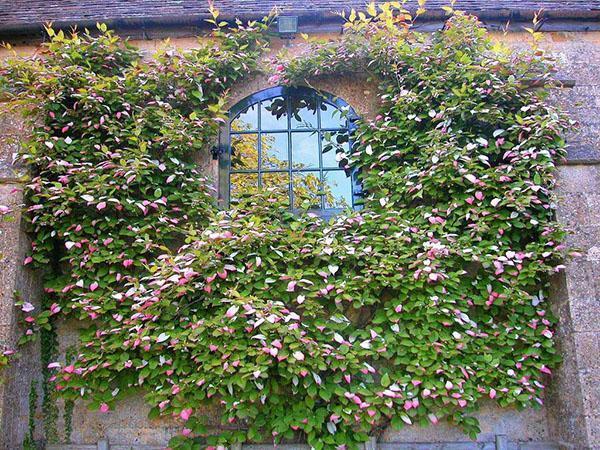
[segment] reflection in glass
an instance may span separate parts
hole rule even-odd
[[[317,115],[317,97],[291,97],[290,101],[291,103],[291,120],[292,128],[297,129],[308,129],[317,128],[318,124]]]
[[[321,105],[321,113],[320,111],[321,119],[321,128],[342,128],[346,127],[346,120],[341,110],[334,106],[322,100]]]
[[[283,97],[277,97],[273,99],[261,102],[261,130],[279,130],[288,128],[287,115],[287,103]]]
[[[319,158],[318,135],[317,133],[309,132],[297,132],[292,134],[292,161],[294,169],[299,169],[319,167]]]
[[[341,132],[324,132],[322,142],[322,161],[323,167],[339,167],[342,159],[342,155],[349,155],[349,137],[347,132],[343,131]],[[339,156],[338,153],[342,153]]]
[[[257,145],[258,141],[258,134],[244,134],[240,135],[231,135],[231,166],[233,170],[245,170],[252,169],[256,170],[258,167],[258,149]]]
[[[238,200],[242,196],[253,196],[259,187],[268,190],[271,198],[276,197],[282,204],[298,208],[339,210],[351,207],[354,200],[352,178],[347,176],[343,168],[347,168],[350,149],[350,133],[346,113],[349,109],[344,103],[307,89],[274,89],[272,99],[264,94],[254,96],[247,100],[256,102],[245,109],[233,119],[230,125],[231,163],[229,167],[231,200]]]
[[[235,201],[239,200],[241,196],[246,195],[252,195],[253,191],[254,193],[258,187],[258,174],[247,174],[230,174],[230,197],[231,201]]]
[[[352,203],[352,184],[350,179],[343,170],[337,170],[333,171],[323,171],[323,187],[325,208],[340,208],[345,209],[351,207]]]
[[[263,169],[287,169],[289,165],[288,158],[288,133],[266,133],[261,135],[261,141],[262,149],[261,153],[262,159],[261,164]]]
[[[243,111],[232,121],[231,126],[231,131],[250,131],[258,129],[258,108],[256,104],[249,107]]]
[[[294,208],[306,208],[317,209],[321,208],[321,185],[318,171],[313,171],[309,172],[299,172],[293,173],[292,178],[294,201]]]
[[[262,180],[262,187],[265,189],[274,189],[275,193],[274,196],[285,205],[289,207],[290,203],[290,197],[289,174],[288,172],[270,172],[261,174]]]

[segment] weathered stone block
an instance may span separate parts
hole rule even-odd
[[[597,249],[600,242],[600,225],[581,225],[570,231],[572,231],[567,237],[567,245],[578,248],[584,255],[583,259],[588,263],[600,262],[600,258],[597,258]],[[580,263],[581,258],[573,259],[573,263]]]
[[[595,277],[595,272],[591,263],[584,260],[578,259],[567,264],[566,275],[567,289],[570,302],[574,299],[585,299],[594,298],[597,294],[597,287],[598,281]]]
[[[594,370],[591,366],[590,369],[581,373],[582,389],[583,402],[585,410],[588,416],[600,415],[600,371]],[[598,354],[596,351],[595,355],[597,358]]]
[[[0,112],[0,136],[14,136],[23,135],[26,131],[26,127],[24,123],[24,120],[21,115],[13,111],[7,112]],[[0,103],[0,109],[4,106]]]
[[[26,172],[23,166],[15,161],[18,152],[20,147],[19,138],[14,136],[4,137],[0,136],[0,181],[15,181],[20,179],[25,176]]]
[[[18,153],[20,146],[19,136],[0,136],[0,159],[4,161],[11,162],[14,158],[14,156]]]
[[[590,449],[597,450],[600,446],[600,414],[598,414],[598,410],[596,410],[596,414],[587,418],[588,433]]]
[[[556,444],[551,442],[527,442],[518,444],[518,450],[559,450],[560,447]]]
[[[6,185],[0,184],[0,205],[8,206],[12,211],[0,219],[0,285],[2,288],[0,291],[0,324],[11,325],[14,321],[14,305],[13,294],[16,287],[17,274],[20,269],[22,258],[22,236],[20,232],[20,203],[22,199],[21,193],[15,190],[16,185]]]
[[[591,299],[587,298],[582,299],[576,298],[578,299],[572,299],[570,306],[572,321],[572,327],[575,332],[600,332],[600,298],[595,298]]]
[[[590,135],[590,128],[586,128],[584,132],[569,133],[567,141],[567,155],[566,159],[568,163],[576,163],[580,164],[595,163],[600,161],[600,150],[598,141],[600,141],[597,135]]]
[[[557,207],[557,216],[560,217],[561,222],[567,229],[571,230],[581,225],[585,225],[589,224],[588,207],[586,201],[585,193],[577,192],[575,193],[567,192],[559,195]]]
[[[527,410],[519,411],[512,409],[501,409],[491,401],[482,403],[481,410],[473,415],[480,421],[481,431],[477,441],[481,443],[494,442],[497,434],[505,434],[511,436],[518,436],[519,441],[548,441],[548,431],[546,414],[544,410]],[[413,442],[417,443],[426,442],[464,442],[468,438],[456,428],[444,422],[424,428],[416,426],[407,427],[398,431],[387,429],[381,438],[379,442]]]
[[[600,165],[569,165],[559,167],[558,172],[557,185],[556,189],[558,194],[561,195],[564,193],[575,193],[579,192],[583,193],[600,192]]]
[[[600,369],[600,333],[592,332],[578,332],[574,335],[576,350],[579,356],[579,370],[587,370]],[[598,370],[598,371],[600,375],[600,370]]]
[[[587,206],[587,223],[591,225],[600,225],[600,192],[591,192],[585,194],[584,198]]]

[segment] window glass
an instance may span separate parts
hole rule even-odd
[[[244,110],[232,121],[231,126],[231,131],[253,131],[258,129],[258,109],[257,105],[252,105]]]
[[[315,97],[293,97],[290,102],[291,114],[291,124],[293,129],[316,129],[318,126],[318,118],[317,111],[318,99]]]
[[[318,171],[311,171],[309,172],[294,172],[292,179],[293,185],[294,207],[299,208],[303,208],[307,207],[313,209],[321,209],[321,188],[320,175]]]
[[[292,163],[293,169],[319,168],[319,139],[317,134],[313,132],[292,132]]]
[[[238,201],[242,195],[246,194],[247,195],[252,194],[252,192],[256,192],[258,185],[258,174],[246,173],[240,173],[236,174],[232,173],[230,176],[230,201]]]
[[[346,119],[342,113],[342,111],[333,105],[327,102],[323,101],[321,104],[320,112],[321,120],[321,128],[326,129],[331,129],[344,128],[347,126]]]
[[[350,130],[345,115],[339,110],[352,111],[340,100],[329,97],[308,88],[275,87],[259,93],[245,101],[243,109],[234,115],[229,127],[230,151],[229,158],[224,158],[222,180],[230,180],[229,188],[221,196],[225,202],[238,200],[242,195],[254,195],[257,189],[267,189],[283,203],[293,208],[309,208],[314,211],[334,211],[354,207],[355,195],[361,189],[353,185],[353,180],[343,169],[346,164],[350,149]]]
[[[324,204],[325,208],[341,208],[343,209],[352,207],[352,186],[349,178],[343,170],[335,170],[333,171],[323,171],[323,178]]]
[[[231,140],[231,166],[232,170],[252,169],[256,170],[258,167],[258,134],[243,134],[241,135],[232,135]]]
[[[288,151],[288,133],[263,133],[261,137],[262,159],[261,164],[263,169],[288,169],[289,164]]]
[[[339,167],[343,155],[349,155],[349,137],[347,131],[340,131],[338,132],[324,132],[322,136],[321,149],[322,147],[322,163],[324,168],[330,168]]]
[[[283,97],[277,97],[272,99],[261,102],[261,125],[260,123],[261,130],[280,130],[288,128],[287,103]]]
[[[262,187],[268,189],[274,189],[274,197],[286,205],[290,206],[290,183],[289,172],[269,172],[261,174],[262,183]]]

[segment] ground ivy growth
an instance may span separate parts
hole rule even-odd
[[[176,449],[247,441],[305,439],[315,448],[352,448],[388,425],[398,427],[449,420],[474,437],[479,427],[472,415],[483,398],[493,399],[501,406],[533,407],[542,403],[545,376],[558,361],[552,339],[555,322],[545,303],[548,275],[560,269],[563,234],[555,222],[551,192],[555,161],[563,155],[565,118],[543,102],[545,91],[524,89],[525,80],[548,78],[551,69],[539,51],[518,55],[495,47],[475,19],[455,12],[442,30],[426,37],[410,30],[409,16],[387,4],[350,17],[344,36],[337,43],[313,44],[305,57],[279,62],[273,80],[298,85],[319,76],[361,68],[380,84],[380,111],[375,121],[360,121],[353,147],[342,163],[358,169],[366,194],[363,208],[326,222],[309,214],[293,215],[277,201],[277,192],[253,192],[227,212],[217,212],[206,180],[196,171],[191,156],[207,150],[225,117],[223,109],[227,89],[245,73],[254,70],[265,45],[263,22],[227,29],[216,21],[215,42],[186,54],[166,51],[147,63],[102,26],[99,37],[53,35],[44,58],[13,62],[1,75],[18,105],[31,105],[38,118],[34,136],[22,155],[35,174],[27,188],[34,246],[26,262],[46,269],[47,308],[37,314],[21,302],[31,329],[48,327],[55,315],[68,315],[88,322],[74,363],[50,362],[57,391],[68,399],[87,398],[91,407],[107,413],[119,398],[135,389],[144,388],[153,416],[172,415],[183,422],[183,432],[170,443]],[[202,404],[221,407],[225,426],[216,436],[202,424]]]

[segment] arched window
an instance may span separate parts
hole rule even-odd
[[[258,187],[279,187],[285,201],[292,209],[305,208],[324,215],[331,215],[348,208],[354,208],[361,189],[356,180],[356,174],[348,172],[346,156],[350,153],[352,131],[357,117],[353,109],[341,99],[308,88],[274,87],[256,93],[242,100],[231,109],[227,129],[222,137],[223,145],[220,160],[220,202],[225,206],[242,194]]]

